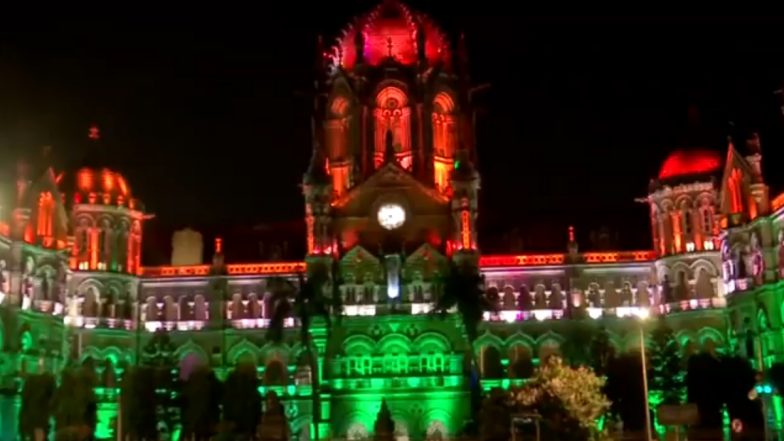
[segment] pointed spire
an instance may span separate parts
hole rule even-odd
[[[315,54],[314,67],[316,78],[321,78],[324,74],[326,70],[328,62],[328,54],[326,50],[324,45],[323,36],[319,33],[316,40],[316,50]]]
[[[385,441],[394,439],[395,425],[386,401],[384,398],[381,403],[381,407],[377,415],[376,421],[374,425],[374,440]]]
[[[424,19],[420,18],[417,22],[416,32],[416,36],[417,52],[418,62],[422,65],[426,65],[426,33],[424,23]]]
[[[746,148],[749,153],[754,155],[761,154],[761,144],[759,134],[753,131],[746,141]]]
[[[305,184],[312,184],[316,185],[321,184],[329,184],[330,179],[326,169],[327,167],[327,163],[323,153],[320,148],[314,148],[310,161],[309,166],[304,178]]]
[[[356,64],[359,65],[363,64],[364,59],[365,40],[363,30],[364,32],[364,23],[358,20],[355,24],[354,46],[356,57]]]
[[[304,177],[304,184],[326,184],[330,182],[330,179],[327,172],[327,161],[321,146],[319,135],[316,129],[315,117],[312,114],[311,119],[311,135],[313,146],[312,154],[307,172]]]
[[[458,63],[458,67],[461,75],[467,75],[468,71],[468,52],[465,34],[461,32],[458,42],[457,53]]]
[[[573,225],[568,226],[568,240],[567,249],[571,257],[574,258],[577,256],[578,250],[578,244],[576,238],[575,229]]]

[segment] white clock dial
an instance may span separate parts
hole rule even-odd
[[[405,222],[406,216],[405,210],[400,205],[391,203],[382,205],[378,210],[377,217],[379,223],[384,229],[391,230],[398,228]]]

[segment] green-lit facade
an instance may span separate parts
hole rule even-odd
[[[638,349],[640,317],[665,315],[686,352],[715,351],[738,353],[766,366],[784,357],[782,290],[784,276],[783,233],[784,198],[771,198],[762,174],[760,141],[752,135],[743,146],[720,146],[722,155],[709,150],[678,150],[668,158],[643,201],[649,205],[653,248],[645,251],[581,252],[571,229],[561,253],[482,255],[476,225],[480,184],[475,152],[487,147],[474,134],[467,58],[463,39],[453,42],[428,18],[393,0],[354,20],[331,46],[320,46],[317,58],[312,160],[303,178],[307,255],[297,262],[226,263],[227,275],[213,275],[227,252],[217,241],[214,262],[154,267],[141,266],[143,224],[150,218],[122,175],[97,163],[62,173],[43,158],[19,168],[16,197],[0,230],[0,293],[2,300],[0,431],[3,440],[15,440],[19,392],[26,372],[61,371],[67,363],[91,361],[101,379],[98,438],[115,437],[119,380],[125,368],[136,363],[155,331],[166,330],[183,376],[197,365],[209,365],[223,377],[240,360],[255,363],[265,391],[274,390],[283,398],[292,434],[297,439],[370,437],[382,399],[387,400],[400,439],[446,439],[457,434],[469,417],[468,353],[477,358],[483,389],[521,384],[541,357],[589,343],[583,340],[594,329],[605,326],[618,353]],[[295,317],[289,320],[282,344],[264,338],[271,314],[269,280],[282,277],[294,281],[320,265],[333,268],[343,305],[342,318],[329,329],[319,320],[310,331],[319,369],[312,373]],[[429,315],[438,292],[436,283],[452,259],[478,266],[485,277],[486,296],[498,306],[498,313],[487,314],[472,348],[456,315],[440,320]],[[220,296],[214,287],[217,277],[228,283]]]

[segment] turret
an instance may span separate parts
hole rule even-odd
[[[480,187],[480,178],[471,161],[467,150],[463,148],[458,151],[455,161],[454,168],[451,174],[451,186],[453,190],[452,205],[452,212],[455,226],[453,242],[458,253],[464,255],[478,255],[478,244],[476,224],[478,213],[478,191]]]
[[[76,172],[71,214],[75,243],[72,251],[70,265],[72,269],[79,271],[101,271],[130,274],[135,274],[139,271],[142,246],[142,224],[146,218],[142,204],[132,196],[131,190],[124,176],[98,163],[95,156],[91,155],[85,161],[83,166]],[[92,153],[100,148],[100,135],[97,127],[92,127],[89,136]]]

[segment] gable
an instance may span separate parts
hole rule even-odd
[[[355,283],[360,284],[368,282],[372,282],[383,279],[383,269],[380,262],[376,257],[361,246],[355,246],[340,259],[340,272],[344,281],[348,283]]]
[[[746,160],[740,155],[731,143],[729,144],[726,161],[720,185],[719,202],[719,209],[721,213],[727,215],[739,213],[743,213],[748,204],[747,197],[752,171],[750,166]]]
[[[408,280],[413,280],[421,276],[422,280],[429,280],[436,276],[445,272],[448,264],[446,257],[440,253],[434,247],[426,243],[422,245],[406,259],[403,269],[403,276]]]
[[[345,195],[333,203],[335,210],[342,214],[350,216],[366,216],[370,211],[374,203],[381,197],[385,195],[394,195],[405,199],[413,213],[420,214],[440,214],[449,204],[449,198],[424,185],[396,164],[389,163],[383,166],[363,183],[354,187]]]

